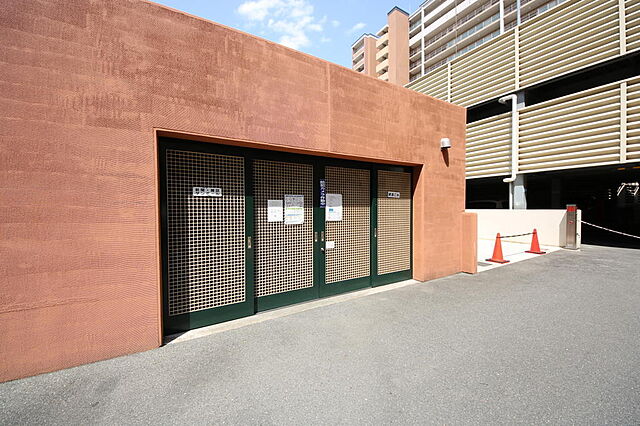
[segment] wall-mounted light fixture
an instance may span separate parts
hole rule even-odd
[[[441,143],[441,149],[447,149],[451,148],[451,142],[449,138],[441,138],[440,145]]]

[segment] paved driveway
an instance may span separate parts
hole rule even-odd
[[[563,251],[486,272],[476,276],[458,275],[422,284],[418,284],[314,309],[138,354],[0,385],[0,423],[105,424],[307,424],[508,423],[639,424],[640,412],[640,250],[586,247],[580,252]]]

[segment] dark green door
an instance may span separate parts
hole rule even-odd
[[[161,195],[164,258],[163,267],[163,321],[165,335],[254,314],[252,260],[252,250],[249,243],[253,224],[247,220],[252,209],[250,190],[245,183],[247,171],[247,162],[243,156],[224,154],[210,150],[192,151],[182,144],[162,143],[160,147]]]
[[[388,167],[375,170],[374,182],[376,195],[373,205],[373,216],[374,237],[372,253],[373,272],[372,285],[375,286],[410,279],[412,275],[412,175],[409,169]]]
[[[334,165],[329,163],[323,167],[321,179],[325,182],[326,192],[325,196],[326,204],[322,210],[323,216],[321,235],[320,263],[324,273],[324,279],[319,285],[319,296],[326,296],[371,286],[371,169],[364,167],[351,167],[344,165]]]
[[[252,159],[253,169],[254,216],[255,282],[256,311],[260,311],[307,300],[317,297],[314,275],[314,253],[317,249],[314,238],[314,167],[308,158],[290,157],[289,161],[281,161],[257,156]],[[277,155],[280,159],[287,156]]]

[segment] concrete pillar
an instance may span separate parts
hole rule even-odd
[[[376,56],[377,51],[376,46],[376,37],[367,34],[364,38],[364,51],[365,59],[364,57],[365,65],[364,74],[375,77],[377,76],[376,71],[376,63],[377,65]]]
[[[525,178],[523,174],[518,174],[515,181],[510,183],[510,198],[513,203],[513,209],[527,209]]]
[[[405,11],[395,6],[388,14],[387,18],[389,31],[388,37],[389,55],[389,82],[403,86],[409,82],[409,46],[408,42],[409,38],[409,14]]]

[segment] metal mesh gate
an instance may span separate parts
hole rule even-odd
[[[243,157],[173,150],[166,150],[168,273],[168,314],[173,316],[245,301],[245,249],[244,245],[245,229],[244,166]]]
[[[325,174],[327,185],[327,193],[342,194],[342,221],[326,221],[326,241],[335,241],[335,248],[326,250],[326,283],[331,283],[369,276],[371,272],[370,265],[370,174],[369,170],[338,167],[326,167]]]
[[[262,160],[255,160],[253,164],[255,215],[254,245],[255,253],[255,296],[259,297],[281,293],[313,286],[313,167],[308,164],[303,164]],[[283,221],[268,221],[268,204],[269,200],[284,202],[285,195],[302,195],[304,199],[304,222],[300,224],[288,224]]]
[[[378,175],[378,202],[377,215],[378,227],[377,250],[378,275],[409,270],[411,266],[411,173],[379,170]]]

